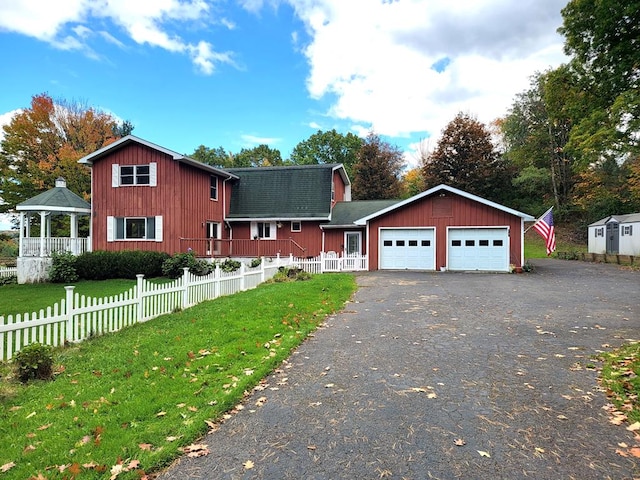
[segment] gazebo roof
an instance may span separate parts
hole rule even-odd
[[[67,188],[64,179],[58,177],[55,187],[47,191],[33,197],[15,206],[17,211],[45,211],[65,213],[75,213],[90,214],[91,210],[91,205],[79,196]]]

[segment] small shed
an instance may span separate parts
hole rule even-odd
[[[596,254],[616,254],[637,256],[640,255],[640,213],[622,215],[611,215],[589,225],[588,228],[588,252]]]
[[[31,283],[45,280],[47,276],[47,271],[51,264],[51,254],[58,252],[69,252],[78,255],[88,250],[90,245],[89,238],[80,238],[78,232],[78,222],[80,215],[91,215],[91,205],[66,187],[66,181],[62,178],[58,178],[55,183],[55,187],[17,205],[16,209],[20,214],[19,256],[17,261],[18,271],[18,283]],[[66,215],[70,216],[69,237],[52,237],[51,218],[57,215]],[[38,237],[31,237],[32,230],[36,226],[38,231]]]

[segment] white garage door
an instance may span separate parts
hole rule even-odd
[[[453,228],[448,230],[448,269],[453,270],[508,271],[509,267],[509,237],[507,228]]]
[[[434,253],[435,253],[434,237],[434,229],[431,228],[427,229],[380,229],[380,269],[399,269],[422,270],[431,270],[435,269]]]

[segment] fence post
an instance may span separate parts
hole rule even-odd
[[[280,261],[281,259],[279,251],[276,256],[276,268],[277,270],[280,266]]]
[[[240,291],[244,291],[246,290],[245,271],[245,264],[243,263],[241,263],[240,268],[240,276],[241,274],[240,281]]]
[[[294,262],[294,258],[292,253],[290,253],[289,258],[289,262],[288,267],[292,267],[292,266]]]
[[[261,283],[264,283],[265,281],[265,257],[260,257],[261,259],[261,264],[260,262],[261,270]]]
[[[322,251],[320,253],[320,272],[321,274],[324,273],[325,265],[325,253],[326,252]]]
[[[189,268],[184,266],[183,271],[183,288],[182,303],[181,308],[184,309],[188,307],[189,295],[188,296],[189,290]]]
[[[143,282],[144,274],[136,274],[137,284],[136,292],[137,298],[137,323],[143,322],[145,317],[144,312]]]
[[[220,268],[219,264],[216,264],[214,272],[214,298],[216,298],[220,297]]]
[[[66,309],[67,323],[66,340],[70,342],[73,341],[73,336],[74,324],[73,320],[74,314],[73,296],[75,286],[65,286],[66,294],[66,303],[65,305]]]

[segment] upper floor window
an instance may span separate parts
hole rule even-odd
[[[300,232],[302,227],[300,221],[292,221],[291,224],[291,232]]]
[[[112,164],[112,187],[129,186],[157,186],[157,165],[154,161],[150,163],[142,165],[126,165]]]
[[[211,175],[210,178],[210,199],[215,200],[217,200],[218,196],[218,177]]]

